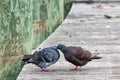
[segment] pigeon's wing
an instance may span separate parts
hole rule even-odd
[[[43,60],[39,63],[38,67],[39,66],[42,67],[46,67],[51,65],[57,62],[60,56],[59,52],[55,49],[50,47],[48,48],[43,49],[42,56],[39,57]]]
[[[78,47],[71,47],[69,48],[70,52],[71,54],[72,52],[72,56],[73,55],[80,60],[82,60],[89,59],[91,55],[91,53],[87,50],[82,49],[84,48]]]
[[[53,58],[51,63],[53,64],[57,62],[59,60],[60,56],[59,51],[56,49],[54,49],[51,51]]]
[[[42,53],[42,51],[35,51],[32,56],[32,58],[31,56],[27,62],[30,63],[32,63],[38,65],[39,63],[40,62],[44,60],[41,59]]]
[[[34,56],[34,60],[38,60],[40,62],[51,62],[53,58],[52,57],[52,53],[50,48],[44,48],[38,51],[35,51],[33,55]]]
[[[48,48],[44,53],[44,59],[48,62],[53,62],[59,59],[60,56],[58,51],[57,50],[52,48]]]
[[[68,50],[75,56],[82,55],[83,51],[81,47],[68,47]]]
[[[81,66],[85,65],[88,61],[89,60],[80,60],[73,56],[71,56],[71,59],[67,60],[77,66]]]
[[[71,55],[80,60],[84,57],[82,57],[83,55],[83,51],[81,47],[68,47],[67,50],[67,54]]]

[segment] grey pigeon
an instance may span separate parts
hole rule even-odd
[[[99,59],[103,57],[99,57],[98,54],[99,53],[92,54],[91,52],[80,47],[70,46],[66,46],[62,44],[58,44],[58,47],[57,48],[63,52],[61,53],[63,53],[66,60],[71,63],[75,65],[76,67],[73,69],[71,70],[80,70],[79,66],[80,67],[86,65],[88,62],[93,60],[94,59]]]
[[[93,4],[95,2],[92,0],[90,0],[85,2],[88,4]]]
[[[24,55],[23,59],[21,60],[24,61],[26,63],[32,63],[36,65],[42,69],[42,71],[51,71],[46,68],[47,67],[57,62],[60,56],[59,51],[58,51],[56,46],[53,46],[51,47],[44,48],[40,50],[34,52],[33,55]]]

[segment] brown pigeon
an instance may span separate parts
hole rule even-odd
[[[80,47],[70,46],[66,46],[62,44],[58,44],[57,48],[61,51],[63,52],[61,53],[63,53],[66,60],[71,63],[75,65],[76,67],[73,69],[71,70],[80,70],[79,66],[80,67],[86,65],[88,62],[94,59],[100,59],[103,57],[99,57],[98,54],[99,53],[93,54],[91,52]]]

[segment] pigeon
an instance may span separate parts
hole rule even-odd
[[[92,0],[90,0],[85,3],[89,4],[93,4],[95,2]]]
[[[56,46],[50,46],[52,47],[47,47],[34,52],[32,55],[24,55],[23,59],[21,60],[23,61],[27,64],[28,63],[32,63],[36,65],[42,69],[42,71],[47,71],[45,72],[51,71],[45,67],[47,67],[55,63],[59,60],[60,56],[59,51],[58,51]]]
[[[76,67],[73,69],[71,70],[79,70],[77,71],[82,70],[80,69],[82,65],[83,66],[87,64],[88,62],[93,60],[94,59],[99,59],[103,58],[98,56],[99,53],[92,54],[90,51],[86,50],[81,47],[69,46],[67,46],[63,44],[58,44],[57,48],[63,53],[66,60],[71,63],[75,65]]]

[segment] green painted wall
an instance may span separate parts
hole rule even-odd
[[[0,0],[0,80],[15,80],[16,78],[23,66],[23,62],[22,64],[21,59],[25,53],[31,53],[32,49],[36,48],[43,40],[49,36],[64,19],[70,9],[72,2],[72,0]]]
[[[64,18],[65,18],[70,10],[70,9],[72,5],[72,2],[75,0],[64,0]]]

